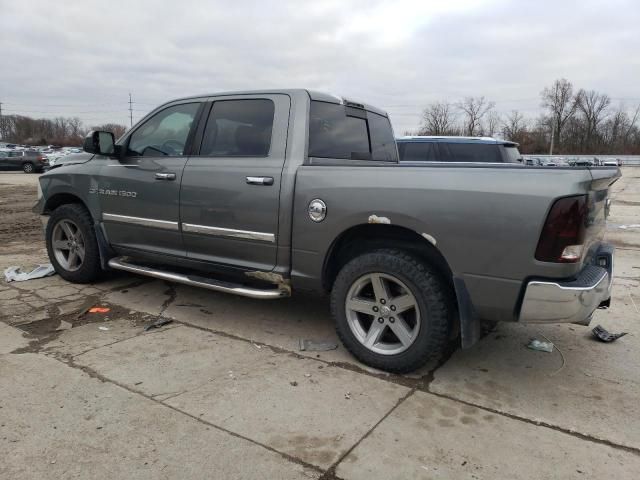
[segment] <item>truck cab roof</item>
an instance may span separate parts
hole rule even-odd
[[[371,105],[356,100],[318,91],[300,88],[293,88],[289,89],[274,89],[254,90],[232,91],[226,91],[200,95],[196,95],[175,99],[168,103],[184,100],[207,97],[243,95],[272,94],[281,94],[288,95],[292,97],[302,95],[307,95],[312,100],[344,105],[362,109],[369,111],[388,117],[387,112]]]

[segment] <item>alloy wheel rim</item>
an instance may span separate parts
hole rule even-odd
[[[346,316],[349,327],[356,338],[360,343],[372,352],[384,355],[393,355],[401,353],[408,349],[416,340],[421,326],[421,316],[417,300],[407,285],[396,277],[388,274],[375,272],[363,275],[354,282],[348,292],[345,303]]]
[[[82,267],[86,253],[84,237],[76,223],[67,219],[62,219],[53,227],[52,236],[52,247],[54,255],[57,261],[62,268],[68,271],[76,271]]]

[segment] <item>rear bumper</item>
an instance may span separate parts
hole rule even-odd
[[[524,323],[575,323],[588,325],[595,310],[602,304],[608,305],[611,295],[613,256],[613,248],[605,244],[594,257],[594,264],[586,266],[574,280],[568,281],[546,280],[532,280],[527,283],[518,320]]]

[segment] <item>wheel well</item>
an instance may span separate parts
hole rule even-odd
[[[62,205],[67,204],[80,204],[86,208],[86,206],[82,200],[78,197],[72,194],[66,193],[60,193],[53,196],[46,201],[44,209],[44,213],[50,213],[57,208]]]
[[[450,267],[438,249],[428,240],[412,230],[399,226],[380,224],[367,224],[352,227],[341,234],[333,243],[325,259],[323,271],[323,287],[326,291],[330,291],[341,267],[350,260],[366,252],[382,248],[397,248],[407,251],[429,263],[450,285],[453,290],[453,277]]]

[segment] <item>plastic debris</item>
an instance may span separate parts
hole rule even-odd
[[[106,307],[93,307],[88,310],[89,313],[108,313],[110,310],[110,308]]]
[[[110,327],[106,326],[99,326],[98,329],[102,331],[109,331],[110,329]]]
[[[154,328],[159,328],[165,325],[172,323],[173,321],[172,319],[164,318],[158,318],[158,319],[148,324],[144,327],[144,331],[148,331]]]
[[[18,282],[41,278],[53,275],[55,272],[54,267],[50,264],[39,264],[31,272],[22,272],[20,266],[11,266],[4,270],[5,279],[8,283],[13,281]]]
[[[534,350],[549,353],[553,352],[554,344],[551,342],[546,342],[536,339],[532,339],[528,345],[527,343],[527,347]]]
[[[350,400],[351,398],[351,394],[350,392],[346,392],[345,395],[345,399]]]
[[[608,343],[612,342],[623,336],[627,335],[628,332],[624,332],[613,334],[609,332],[600,325],[597,325],[592,331],[593,335],[599,340],[603,342]]]
[[[300,339],[299,343],[299,347],[300,351],[328,351],[337,349],[338,345],[337,343],[328,341],[317,341],[305,339]]]

